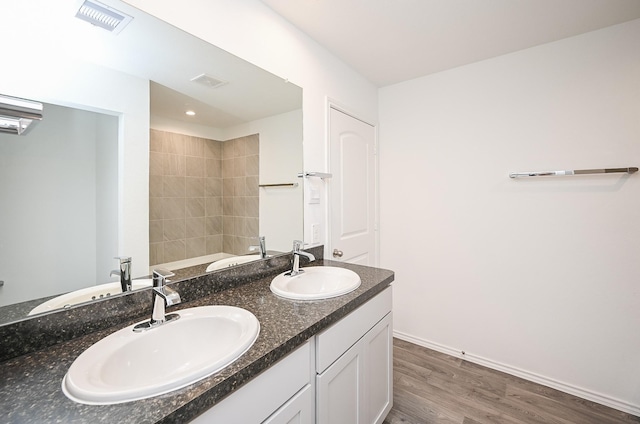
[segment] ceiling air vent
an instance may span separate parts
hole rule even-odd
[[[0,132],[20,135],[25,133],[34,120],[42,120],[43,107],[42,103],[14,97],[0,95]]]
[[[79,9],[75,16],[80,19],[90,23],[95,26],[105,29],[116,34],[120,32],[133,18],[113,8],[95,1],[85,0]]]
[[[192,82],[196,82],[209,88],[216,88],[221,86],[227,83],[226,81],[223,81],[209,75],[205,74],[201,74],[191,79]]]

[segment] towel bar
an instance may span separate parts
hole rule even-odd
[[[509,176],[511,178],[546,176],[558,176],[577,175],[594,174],[617,173],[626,173],[631,174],[638,171],[638,167],[629,167],[625,168],[615,168],[595,169],[573,170],[549,171],[522,172],[510,173]]]

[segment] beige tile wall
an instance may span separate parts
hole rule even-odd
[[[255,243],[254,237],[258,236],[258,135],[250,136],[224,142],[155,130],[150,131],[150,206],[149,211],[150,265],[176,261],[221,252],[236,254],[246,253],[248,246]]]
[[[244,254],[248,252],[249,246],[258,244],[256,238],[259,233],[259,136],[256,134],[223,142],[222,153],[223,197],[222,211],[223,217],[223,249],[225,253]]]

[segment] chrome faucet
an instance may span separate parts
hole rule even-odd
[[[285,273],[285,275],[291,276],[295,276],[299,274],[305,271],[299,267],[300,256],[304,256],[310,261],[315,261],[315,256],[310,253],[302,251],[301,249],[303,242],[296,239],[293,243],[293,248],[292,252],[293,256],[293,261],[292,270]]]
[[[261,258],[264,259],[267,257],[266,243],[265,236],[261,236],[257,237],[257,238],[260,244],[251,246],[249,248],[250,251],[254,251],[259,250]]]
[[[171,306],[181,302],[178,292],[166,286],[167,278],[174,276],[175,274],[168,270],[160,268],[153,270],[152,308],[151,318],[150,320],[139,324],[134,327],[133,331],[138,332],[144,331],[161,325],[170,321],[179,319],[180,317],[177,313],[165,315],[165,310],[166,306]]]
[[[116,275],[120,276],[120,281],[122,292],[127,292],[132,290],[131,275],[131,257],[114,257],[119,260],[119,270],[111,270],[110,276]]]

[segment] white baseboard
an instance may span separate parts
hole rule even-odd
[[[625,412],[636,416],[640,416],[640,405],[634,405],[626,402],[575,386],[568,384],[537,374],[465,352],[463,355],[460,350],[422,339],[398,331],[394,331],[394,337],[455,357],[464,359],[464,360],[528,380],[590,401],[591,401]]]

